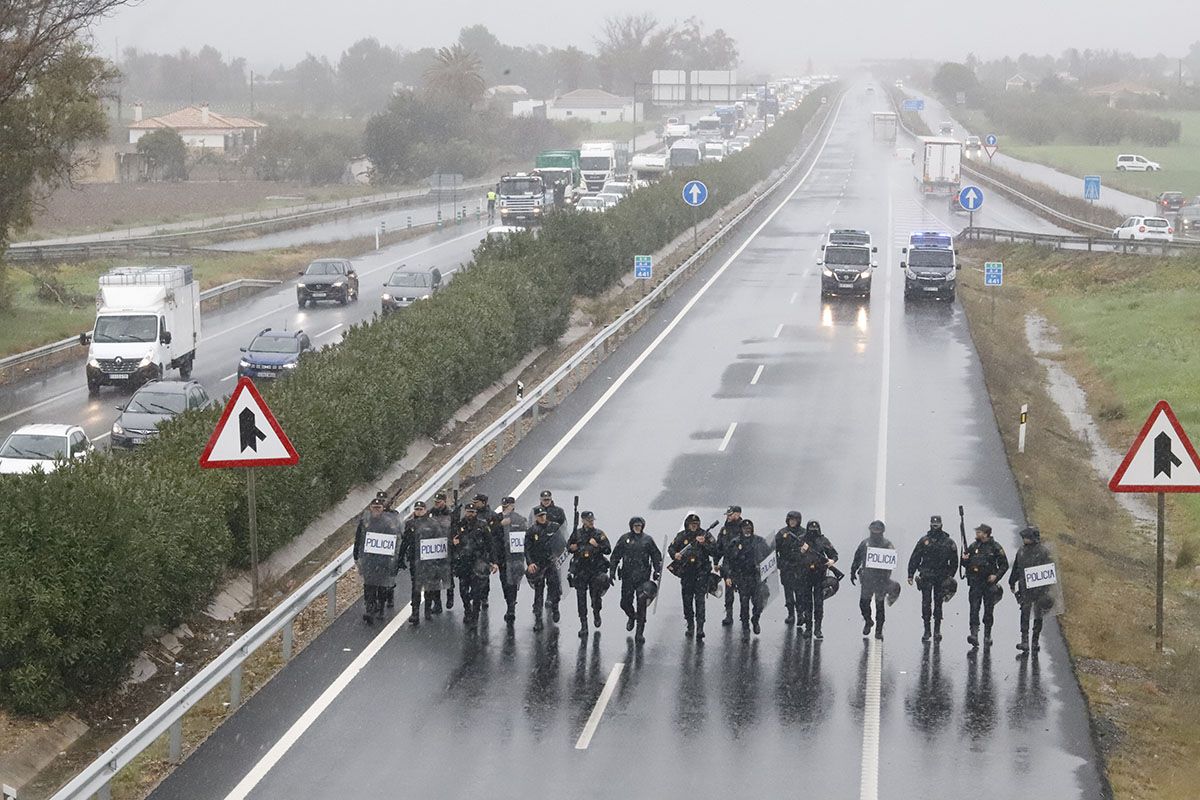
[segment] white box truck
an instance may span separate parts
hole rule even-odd
[[[917,177],[919,190],[922,194],[947,196],[957,194],[961,187],[960,171],[961,167],[962,143],[951,137],[921,137],[921,156],[918,161],[920,171]]]
[[[630,155],[628,142],[602,141],[604,142],[582,142],[579,159],[585,191],[592,194],[600,192],[605,183],[617,180],[628,173]]]
[[[873,137],[874,141],[881,142],[893,143],[897,140],[898,124],[897,115],[893,112],[884,111],[880,112],[873,112],[872,118],[873,128]]]
[[[177,369],[184,380],[190,377],[200,336],[200,291],[190,266],[138,266],[116,268],[100,276],[96,320],[93,330],[80,335],[81,344],[89,347],[86,376],[89,394],[95,395],[103,385],[139,385],[150,380],[161,379],[169,369]]]

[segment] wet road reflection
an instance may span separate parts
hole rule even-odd
[[[723,649],[721,697],[725,721],[734,739],[754,733],[759,703],[760,681],[759,677],[758,638],[745,633],[739,628],[733,632],[726,627],[727,634]]]
[[[906,709],[911,719],[913,727],[931,739],[944,730],[951,721],[953,713],[953,676],[942,671],[942,659],[940,643],[925,644],[922,656],[918,680],[906,699]]]
[[[978,651],[972,651],[968,657],[967,679],[964,702],[961,734],[972,741],[972,750],[979,752],[986,751],[986,741],[993,733],[997,724],[997,702],[993,685],[991,660],[993,647],[985,647]]]
[[[560,661],[558,641],[559,627],[551,625],[544,632],[534,637],[530,657],[531,661],[524,703],[524,711],[530,723],[530,729],[536,741],[542,741],[548,731],[552,729],[558,706],[560,690]]]
[[[708,702],[705,669],[705,661],[706,649],[703,643],[693,644],[693,640],[687,640],[680,654],[681,669],[678,682],[674,717],[678,733],[688,739],[698,738],[704,734],[704,726],[708,719]]]
[[[797,726],[807,733],[814,732],[819,723],[828,716],[828,691],[821,674],[821,643],[802,638],[796,630],[790,626],[785,632],[776,675],[776,702],[782,724],[786,726]]]

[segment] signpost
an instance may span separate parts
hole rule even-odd
[[[697,180],[691,180],[685,184],[682,191],[682,195],[684,202],[692,208],[693,224],[693,233],[694,245],[698,245],[698,239],[696,225],[695,209],[705,203],[708,195],[708,188],[704,182]]]
[[[969,227],[973,228],[973,218],[974,212],[983,206],[984,199],[984,195],[981,189],[973,185],[963,186],[960,192],[958,198],[960,206],[969,212]]]
[[[636,255],[634,258],[634,275],[635,279],[648,279],[652,278],[653,264],[653,257],[650,255]]]
[[[989,164],[998,149],[998,137],[994,134],[989,134],[985,137],[984,144],[984,149],[989,159]]]
[[[924,99],[904,99],[901,110],[919,112],[924,110]]]
[[[1084,176],[1084,198],[1093,202],[1100,199],[1101,189],[1101,177],[1097,175]]]
[[[1163,649],[1164,628],[1165,494],[1170,493],[1200,493],[1200,458],[1167,401],[1158,402],[1120,465],[1108,483],[1112,492],[1153,493],[1157,494],[1156,639],[1156,650],[1161,653]]]
[[[257,608],[259,597],[259,585],[255,482],[255,467],[270,466],[289,466],[298,463],[298,454],[250,379],[242,376],[231,396],[213,433],[200,457],[200,465],[203,469],[245,467],[247,486],[249,541],[253,603]]]
[[[1003,284],[1003,262],[985,262],[984,269],[985,287],[1001,287]],[[991,293],[991,321],[994,322],[995,308],[995,292]]]

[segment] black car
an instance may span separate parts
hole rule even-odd
[[[289,372],[298,366],[303,355],[315,350],[310,340],[303,330],[285,331],[275,331],[270,328],[266,328],[253,338],[249,346],[241,348],[243,354],[239,363],[237,376],[258,379],[274,379]]]
[[[408,306],[419,300],[430,298],[444,287],[442,273],[436,268],[419,270],[402,267],[392,274],[382,288],[381,301],[383,315]]]
[[[956,294],[956,273],[961,267],[957,264],[955,251],[951,248],[927,246],[917,246],[901,250],[907,254],[907,261],[900,261],[899,267],[904,271],[905,281],[904,296],[906,300],[929,296],[954,301]]]
[[[872,250],[871,246],[860,244],[826,244],[817,263],[821,268],[821,290],[823,296],[840,294],[870,296],[872,281],[872,269],[876,266],[871,257]]]
[[[1195,235],[1200,232],[1200,197],[1195,197],[1186,202],[1176,213],[1176,229],[1182,235]]]
[[[115,448],[132,449],[143,444],[157,434],[157,428],[161,423],[189,410],[205,409],[212,405],[212,400],[202,385],[195,381],[151,381],[137,390],[123,406],[116,406],[120,414],[113,424],[111,431],[111,445]]]
[[[351,300],[357,301],[359,297],[359,280],[352,264],[348,259],[331,259],[314,260],[300,275],[300,279],[297,285],[297,299],[299,308],[304,308],[306,304],[324,301],[335,301],[344,305]]]
[[[1182,192],[1176,191],[1161,192],[1156,201],[1156,204],[1160,213],[1174,212],[1180,210],[1186,203],[1186,199]]]

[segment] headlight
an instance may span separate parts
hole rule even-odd
[[[864,280],[869,280],[872,274],[872,270],[869,268],[862,271],[859,277]]]
[[[289,370],[294,369],[298,366],[298,362],[289,362],[291,363],[286,363],[282,365],[282,369]]]
[[[825,277],[834,278],[834,272],[827,266],[822,266],[822,273]]]
[[[88,366],[93,367],[91,368],[99,369],[100,367],[99,361],[95,358],[93,358],[88,361]]]
[[[116,436],[120,436],[124,434],[124,430],[118,423],[114,422],[112,429],[112,435]]]
[[[239,361],[239,368],[244,369],[250,368],[252,364],[243,359]]]
[[[393,299],[391,295],[387,293],[383,293],[381,297],[381,300],[385,302],[389,302]]]
[[[913,280],[919,279],[915,272],[914,273],[910,267],[906,267],[904,271],[906,277]]]
[[[335,287],[341,287],[344,285],[344,281],[339,280],[339,281],[334,282],[333,285]]]
[[[297,288],[300,289],[307,289],[307,285],[305,283],[301,282],[297,284]]]
[[[143,368],[149,366],[152,360],[151,355],[148,354],[142,358],[139,362],[139,368]]]

